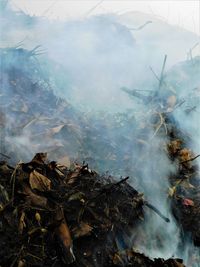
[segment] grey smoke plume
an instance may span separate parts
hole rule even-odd
[[[82,20],[61,22],[57,21],[50,21],[46,18],[33,17],[7,9],[1,16],[1,25],[4,30],[2,34],[2,47],[21,45],[21,46],[30,50],[41,44],[41,56],[39,60],[41,68],[41,72],[36,69],[29,69],[30,64],[26,66],[19,61],[20,57],[15,58],[13,54],[7,58],[2,68],[13,67],[26,73],[31,80],[37,82],[37,77],[41,74],[43,78],[43,84],[57,95],[63,97],[79,110],[92,113],[91,118],[94,128],[90,129],[89,125],[80,129],[80,134],[87,133],[84,137],[88,142],[101,145],[95,147],[95,153],[91,157],[96,156],[100,172],[109,169],[115,174],[130,175],[134,177],[133,184],[143,191],[150,202],[159,208],[162,213],[171,218],[171,223],[167,224],[154,214],[147,211],[147,219],[142,226],[147,238],[145,243],[133,233],[132,239],[137,241],[138,247],[151,257],[168,257],[179,255],[187,260],[187,246],[183,256],[178,249],[180,238],[179,229],[171,213],[166,191],[169,186],[167,178],[170,173],[176,172],[176,166],[171,164],[166,155],[164,144],[168,141],[154,133],[150,124],[148,131],[144,135],[144,145],[138,145],[138,139],[143,133],[144,128],[142,124],[148,123],[152,114],[148,114],[148,108],[144,105],[130,99],[119,89],[123,86],[133,89],[141,89],[155,92],[158,87],[158,82],[149,67],[151,66],[158,77],[160,72],[164,54],[167,48],[169,61],[167,66],[167,70],[178,60],[184,60],[187,52],[198,39],[195,35],[172,27],[156,20],[138,33],[133,32],[128,28],[139,25],[129,25],[138,22],[130,19],[130,15],[121,17],[110,15],[87,18]],[[181,83],[182,78],[188,73],[178,68],[168,72],[165,80],[182,98],[187,97],[189,91],[199,86],[199,79],[196,75],[199,64],[195,67],[191,66],[191,74],[195,75],[195,79],[187,78]],[[175,113],[176,119],[184,130],[195,132],[194,149],[199,140],[200,134],[197,128],[198,116],[195,110],[189,121],[186,114],[181,109],[177,109]],[[25,130],[18,137],[7,136],[8,141],[12,140],[21,150],[23,145],[31,147],[35,153],[38,148],[31,139],[31,135],[35,129],[31,127],[31,131]],[[116,153],[121,160],[118,169],[111,164],[105,167],[105,163],[97,158],[104,156],[110,158]],[[10,98],[15,97],[15,93],[10,89],[9,81],[4,77],[3,87],[9,94]],[[172,32],[184,41],[184,46],[180,46],[180,40],[173,43],[173,47],[169,47]],[[113,118],[119,110],[127,118],[127,122],[123,119],[116,122]],[[94,136],[95,140],[89,140],[89,133]],[[45,109],[41,114],[37,115],[41,118],[45,113]],[[98,114],[99,110],[106,113],[105,120],[102,112]],[[103,145],[109,143],[108,151]],[[12,124],[8,113],[8,124]],[[23,154],[28,157],[30,152],[25,153],[25,148]],[[193,247],[188,240],[188,247]],[[176,82],[174,75],[179,77]],[[144,17],[144,22],[149,18]],[[162,239],[158,242],[158,236]],[[179,54],[175,52],[178,48]],[[128,153],[129,159],[125,157]],[[18,119],[17,115],[14,120]],[[188,66],[188,62],[184,63]],[[77,146],[77,150],[81,147]]]

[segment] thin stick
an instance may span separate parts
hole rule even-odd
[[[87,203],[92,201],[96,199],[100,196],[107,192],[107,191],[111,190],[112,187],[117,186],[125,182],[129,179],[129,176],[125,178],[116,183],[110,185],[109,188],[103,188],[101,192],[94,197],[88,200]]]
[[[179,163],[181,164],[186,163],[194,160],[199,157],[200,157],[200,154],[196,156],[188,160],[186,160]]]
[[[102,0],[99,2],[88,11],[85,16],[87,17],[88,16],[99,6],[105,1],[103,0]]]
[[[22,245],[20,249],[15,258],[11,264],[10,267],[13,267],[18,259],[19,259],[22,252],[24,248],[24,245]]]
[[[169,223],[170,221],[170,219],[166,217],[155,207],[149,203],[145,201],[144,203],[147,207],[151,209],[161,217],[165,222]]]
[[[150,69],[154,75],[156,79],[160,82],[160,79],[151,66],[149,66]]]
[[[14,197],[15,185],[16,178],[16,174],[17,170],[18,169],[21,162],[21,160],[16,166],[11,176],[11,178],[10,182],[12,185],[12,193],[11,198],[13,201]]]
[[[163,125],[167,126],[165,124],[165,122],[163,117],[160,112],[159,114],[158,112],[158,114],[160,118],[160,122],[155,131],[153,135],[150,140],[154,138],[154,137],[160,129],[162,126]],[[167,135],[167,130],[165,126],[166,133]]]
[[[142,29],[147,25],[151,23],[152,23],[152,21],[148,21],[146,22],[140,26],[136,28],[127,28],[132,31],[137,31]]]
[[[160,77],[159,81],[160,79],[159,84],[159,88],[157,89],[160,89],[162,85],[163,81],[163,77],[166,63],[167,57],[167,55],[165,55],[163,64]]]
[[[10,157],[5,154],[1,152],[0,151],[0,155],[1,155],[6,158],[8,159],[12,159]]]

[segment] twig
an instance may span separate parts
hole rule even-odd
[[[142,29],[147,25],[151,23],[152,23],[152,21],[148,21],[146,22],[140,26],[136,28],[127,28],[132,31],[137,31]]]
[[[182,102],[176,103],[178,104],[174,107],[173,111],[182,105],[187,101],[185,100],[180,101]]]
[[[138,90],[132,90],[125,87],[120,88],[121,90],[127,93],[131,96],[132,96],[136,97],[140,99],[145,103],[149,102],[153,99],[149,96],[147,96],[140,93],[139,92]]]
[[[157,89],[160,89],[162,85],[163,81],[164,72],[167,58],[167,55],[165,55],[163,64],[160,77],[159,82],[159,88]]]
[[[154,75],[156,79],[160,82],[160,79],[151,66],[149,66],[150,69]]]
[[[183,164],[194,160],[199,157],[200,157],[200,154],[196,156],[188,160],[186,160],[179,163],[182,164]]]
[[[160,118],[160,122],[155,131],[152,137],[151,138],[152,140],[162,126],[163,124],[167,135],[167,129],[164,118],[163,117],[160,112],[159,114],[158,112],[158,114]]]
[[[11,264],[10,267],[13,267],[18,259],[19,259],[22,252],[24,248],[24,245],[22,245],[20,249],[15,258]]]
[[[112,184],[107,188],[103,188],[101,192],[94,197],[88,200],[87,203],[88,203],[96,199],[100,196],[108,191],[110,191],[113,187],[118,186],[125,182],[129,179],[129,176],[125,178],[116,183]]]
[[[14,193],[15,187],[16,173],[19,166],[21,162],[21,160],[16,166],[11,176],[11,178],[10,182],[12,185],[12,192],[11,199],[14,199]]]
[[[8,159],[12,159],[10,157],[5,154],[1,152],[0,151],[0,155],[1,155],[6,158]]]
[[[88,11],[85,16],[87,17],[99,6],[105,1],[103,0],[102,0],[99,2]]]
[[[145,205],[149,208],[151,209],[161,217],[165,222],[169,223],[170,221],[170,219],[166,217],[155,207],[146,201],[145,200],[144,205]]]
[[[36,259],[40,261],[42,261],[42,258],[36,256],[30,253],[25,254]]]

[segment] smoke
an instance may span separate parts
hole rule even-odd
[[[45,18],[31,17],[23,13],[15,13],[9,10],[2,15],[2,28],[7,29],[2,35],[2,41],[5,45],[14,46],[21,42],[24,48],[31,49],[37,45],[41,45],[44,52],[46,53],[43,58],[47,56],[51,63],[46,65],[47,70],[51,67],[53,75],[53,79],[56,83],[56,93],[60,96],[64,97],[73,104],[84,110],[91,108],[98,110],[115,111],[122,111],[132,107],[132,103],[118,88],[125,86],[133,88],[150,90],[154,85],[156,80],[154,75],[149,68],[151,66],[158,76],[163,59],[164,54],[168,52],[168,68],[179,60],[183,60],[186,56],[187,51],[197,42],[198,37],[188,32],[175,28],[157,20],[152,20],[153,22],[140,31],[130,31],[130,27],[139,26],[149,20],[148,16],[141,15],[143,21],[139,20],[126,20],[130,17],[130,13],[121,17],[111,14],[91,17],[79,20],[62,22],[54,20],[49,20]],[[180,37],[173,39],[173,48],[171,39],[172,34]],[[177,50],[174,47],[178,48],[178,53],[173,51]],[[133,14],[135,18],[139,14]],[[184,39],[184,43],[180,41]]]
[[[178,64],[170,70],[167,76],[166,81],[171,87],[176,89],[176,92],[179,98],[180,98],[184,101],[182,105],[174,111],[173,115],[179,124],[181,129],[187,134],[190,141],[190,146],[193,151],[198,154],[200,150],[200,136],[199,119],[200,105],[199,107],[200,99],[200,82],[199,77],[200,61],[200,57],[194,57],[196,58]]]
[[[170,218],[172,222],[168,224],[151,211],[146,210],[147,215],[140,231],[140,236],[133,234],[132,238],[139,248],[151,257],[161,257],[166,258],[178,255],[186,260],[192,246],[190,241],[186,242],[184,253],[180,254],[180,230],[171,213],[170,204],[167,194],[169,174],[176,173],[176,165],[171,163],[166,154],[166,146],[167,140],[164,127],[157,133],[152,122],[153,110],[149,112],[149,108],[135,100],[131,100],[120,88],[124,86],[133,89],[142,89],[152,93],[158,88],[158,82],[155,76],[160,74],[165,49],[170,41],[169,35],[163,43],[162,37],[164,33],[155,41],[160,32],[159,21],[154,22],[156,30],[147,25],[145,30],[149,31],[146,38],[142,35],[132,32],[122,18],[112,15],[97,16],[80,20],[60,22],[55,20],[50,22],[47,18],[30,17],[22,13],[16,13],[7,8],[1,15],[1,23],[5,29],[2,34],[2,47],[13,46],[21,46],[17,51],[10,49],[6,55],[5,50],[1,49],[1,57],[3,64],[2,92],[1,104],[3,105],[10,99],[15,99],[14,105],[17,110],[22,109],[26,118],[26,109],[21,102],[21,98],[26,99],[25,103],[30,103],[33,119],[46,121],[45,124],[30,125],[19,130],[19,135],[12,135],[13,125],[19,126],[21,118],[17,112],[10,107],[5,107],[7,114],[7,142],[15,145],[14,150],[19,150],[22,159],[31,158],[32,154],[42,149],[49,149],[55,145],[61,155],[64,148],[74,157],[79,156],[83,161],[87,155],[88,162],[102,172],[108,170],[117,175],[129,175],[133,177],[132,184],[142,191],[149,202],[157,207],[162,213]],[[192,90],[199,86],[198,69],[198,64],[192,60],[190,70],[194,78],[187,77],[188,71],[175,66],[166,74],[165,83],[182,98],[187,98],[188,106],[199,106],[195,99],[188,98],[188,90]],[[190,144],[196,152],[199,144],[198,114],[196,110],[191,112],[190,120],[183,106],[176,109],[174,113],[175,118],[184,131],[195,133],[194,142]],[[174,50],[178,49],[180,57],[186,54],[185,47],[179,47],[180,43],[174,42],[173,51],[168,48],[169,67],[176,62],[177,58]],[[66,110],[58,100],[60,96],[73,105]],[[185,32],[185,38],[189,34],[191,38],[187,43],[189,51],[191,45],[196,42],[197,37]],[[14,80],[20,90],[22,96],[17,96],[19,90],[15,90]],[[59,126],[65,123],[61,130],[49,128]],[[17,83],[19,74],[26,78]],[[175,34],[180,32],[175,28],[170,28]],[[43,134],[50,130],[49,139]],[[76,125],[71,127],[72,115]],[[36,87],[40,89],[42,94],[38,95]],[[32,49],[40,44],[39,50]],[[46,87],[49,93],[43,94]],[[153,67],[154,73],[150,70],[149,66]],[[91,158],[95,158],[95,162],[90,162]],[[42,54],[38,60],[37,54]],[[88,120],[84,120],[87,113]],[[145,240],[140,237],[145,235]],[[67,127],[65,120],[67,116]]]

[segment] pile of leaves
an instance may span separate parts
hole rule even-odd
[[[176,119],[175,113],[177,109],[183,109],[182,113],[183,113],[182,117],[189,121],[195,111],[199,109],[197,102],[199,100],[200,94],[199,89],[191,90],[190,94],[185,96],[184,100],[176,94],[176,91],[172,89],[164,78],[158,91],[152,95],[146,96],[134,90],[123,88],[124,91],[130,95],[128,96],[139,98],[147,107],[150,115],[149,116],[152,122],[152,128],[156,136],[164,141],[162,144],[165,150],[167,156],[171,162],[176,168],[171,174],[169,170],[168,178],[170,187],[168,191],[168,196],[170,200],[173,215],[182,229],[182,242],[184,243],[187,238],[190,237],[196,247],[200,247],[200,178],[199,165],[197,161],[200,155],[199,154],[195,154],[191,148],[195,133],[189,132],[182,128]],[[196,110],[192,108],[191,110],[185,109],[185,103],[186,101],[186,106],[196,104]],[[200,260],[200,254],[199,252],[197,262]],[[145,130],[149,125],[145,125]]]
[[[1,78],[0,113],[4,114],[5,127],[5,136],[4,145],[6,148],[6,153],[14,163],[22,159],[26,160],[39,151],[47,151],[52,158],[55,153],[57,159],[61,158],[66,151],[72,157],[76,157],[81,145],[81,130],[84,123],[83,119],[79,112],[74,108],[65,100],[54,95],[54,88],[50,77],[50,73],[45,72],[38,60],[38,54],[40,54],[40,47],[35,47],[32,51],[24,49],[20,47],[14,47],[12,48],[0,48],[0,56],[2,65],[1,72]],[[43,141],[45,138],[45,144]]]
[[[158,154],[165,149],[166,155],[176,167],[177,171],[165,178],[169,180],[170,188],[164,188],[150,175],[151,186],[157,193],[161,190],[166,191],[165,197],[170,199],[173,214],[182,230],[182,242],[191,236],[195,246],[200,246],[200,178],[198,166],[195,162],[198,155],[191,151],[192,136],[188,136],[175,119],[174,112],[179,109],[183,108],[183,100],[178,96],[179,92],[169,86],[164,76],[159,77],[159,89],[148,94],[126,88],[122,88],[133,100],[135,106],[138,99],[143,106],[140,112],[134,109],[124,113],[111,115],[107,114],[91,115],[81,114],[65,100],[57,97],[54,93],[53,84],[48,73],[44,73],[37,58],[41,47],[37,47],[30,51],[18,47],[0,49],[0,54],[3,64],[1,76],[2,89],[0,97],[1,108],[0,115],[1,152],[6,152],[0,155],[4,159],[9,158],[11,165],[20,159],[29,160],[31,155],[39,151],[47,151],[50,158],[67,166],[65,168],[54,162],[49,163],[35,159],[30,163],[26,164],[20,163],[15,168],[9,167],[6,162],[1,162],[1,183],[0,193],[2,224],[1,232],[6,232],[2,239],[1,245],[5,250],[2,254],[3,266],[21,264],[25,261],[28,266],[61,266],[66,263],[77,264],[81,266],[94,266],[97,262],[100,266],[125,265],[132,266],[162,266],[161,259],[159,264],[155,265],[157,261],[153,261],[131,249],[133,244],[129,242],[129,231],[133,231],[137,224],[141,224],[144,213],[142,208],[145,203],[141,195],[135,190],[129,186],[126,179],[119,184],[108,175],[103,177],[92,171],[86,166],[77,165],[73,170],[68,169],[74,157],[80,161],[85,160],[94,168],[101,172],[109,170],[116,175],[134,175],[137,188],[144,189],[141,179],[146,162],[153,165],[151,155],[153,151],[156,164],[154,168],[158,177],[162,175],[162,170],[156,166],[162,166],[163,163]],[[66,250],[60,241],[57,233],[60,223],[63,219],[65,224],[64,228],[69,230],[70,238],[73,242],[73,249]],[[188,97],[183,96],[190,100],[190,107],[185,110],[189,118],[198,108],[199,91],[196,87]],[[10,243],[6,250],[4,245]],[[5,141],[1,138],[5,134]],[[159,145],[158,140],[163,140]],[[38,181],[42,180],[42,186]]]
[[[182,226],[185,232],[191,234],[194,244],[199,247],[200,245],[200,186],[200,177],[198,164],[194,161],[200,156],[194,154],[191,149],[188,148],[187,142],[180,133],[177,129],[173,129],[173,132],[177,132],[175,136],[171,135],[171,140],[168,144],[168,152],[172,162],[176,162],[178,166],[177,173],[169,177],[171,187],[169,190],[169,195],[172,199],[172,210],[174,215],[177,220]]]
[[[19,162],[14,169],[5,162],[1,162],[0,169],[0,232],[1,236],[0,245],[0,265],[4,267],[11,266],[81,266],[145,266],[152,267],[157,266],[184,267],[182,261],[173,259],[165,261],[161,259],[151,260],[133,249],[128,242],[128,236],[145,217],[143,207],[145,203],[142,195],[127,183],[128,177],[116,182],[112,176],[100,176],[86,165],[81,165],[74,164],[74,168],[70,169],[53,161],[49,162],[46,153],[37,153],[31,162],[27,163]]]

